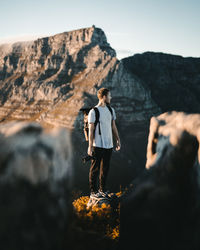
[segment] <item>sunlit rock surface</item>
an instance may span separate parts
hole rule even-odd
[[[121,117],[129,123],[135,121],[144,121],[146,117],[156,112],[158,108],[150,98],[150,93],[142,82],[126,71],[122,64],[117,60],[115,51],[110,46],[103,31],[95,26],[92,27],[63,33],[29,42],[15,43],[11,45],[0,45],[0,100],[2,105],[0,109],[0,116],[3,121],[10,119],[35,120],[43,123],[47,126],[62,126],[70,128],[74,128],[79,110],[86,105],[93,105],[96,100],[96,91],[102,84],[112,90],[113,96],[113,101],[119,106],[116,106],[117,111],[124,115]],[[130,114],[134,111],[134,116]]]
[[[156,117],[152,117],[150,123],[150,128],[148,140],[147,151],[147,157],[146,168],[148,168],[155,164],[155,162],[159,160],[160,153],[159,152],[165,142],[165,140],[169,140],[169,145],[172,145],[172,147],[177,146],[183,134],[183,132],[187,132],[195,137],[199,143],[200,139],[200,114],[189,114],[182,112],[178,112],[172,111],[174,112],[167,112],[160,115]],[[190,151],[190,144],[185,143],[182,147],[186,150]],[[200,162],[200,152],[198,149],[198,161]],[[184,158],[184,153],[183,156]]]
[[[123,62],[117,59],[115,50],[111,47],[107,40],[105,33],[99,28],[92,26],[92,27],[66,32],[34,41],[13,43],[15,44],[0,45],[0,122],[4,123],[15,120],[26,121],[34,121],[38,122],[48,129],[59,126],[69,128],[72,132],[72,142],[74,149],[73,153],[75,161],[75,165],[76,183],[81,189],[88,190],[87,179],[87,171],[82,165],[81,158],[87,151],[83,131],[83,115],[79,110],[82,108],[88,108],[97,104],[97,90],[101,87],[107,87],[111,90],[112,96],[112,105],[115,109],[117,116],[117,124],[122,141],[122,149],[121,154],[114,155],[113,164],[114,171],[111,170],[110,177],[113,181],[107,183],[113,183],[113,186],[109,187],[112,191],[119,191],[119,186],[127,184],[131,179],[141,168],[141,160],[143,167],[145,162],[145,152],[148,123],[151,116],[159,114],[160,110],[151,97],[151,93],[146,84],[133,74],[126,69]],[[125,170],[122,175],[121,166],[125,165]],[[136,163],[134,169],[130,167],[132,162]]]

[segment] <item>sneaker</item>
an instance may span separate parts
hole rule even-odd
[[[103,198],[102,194],[99,192],[95,192],[97,193],[93,192],[90,194],[90,198],[96,198],[94,199]]]
[[[91,192],[90,194],[90,198],[96,197],[94,196],[98,193],[96,192]]]
[[[99,192],[100,195],[105,198],[111,198],[110,195],[110,191],[107,190],[106,192],[100,191]]]

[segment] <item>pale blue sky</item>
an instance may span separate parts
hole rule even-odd
[[[92,26],[93,24],[98,27],[103,29],[111,46],[116,50],[118,58],[120,58],[147,51],[151,51],[168,53],[185,56],[200,57],[200,0],[98,0],[72,0],[74,1],[63,0],[2,0],[0,7],[0,21],[1,25],[0,32],[0,43],[11,41],[23,40],[27,38],[35,38],[39,36],[45,36],[52,35],[63,32]]]

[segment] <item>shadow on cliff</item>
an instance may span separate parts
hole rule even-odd
[[[9,119],[12,115],[20,106],[19,102],[16,106],[15,104],[15,107],[12,108],[0,121],[0,123],[2,123],[8,120],[9,120]]]

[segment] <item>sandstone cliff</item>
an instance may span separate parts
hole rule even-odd
[[[149,124],[150,118],[165,111],[174,110],[192,112],[200,112],[200,103],[198,98],[200,78],[200,58],[184,58],[180,56],[168,55],[161,53],[153,53],[149,52],[132,56],[119,61],[114,50],[107,41],[106,36],[100,28],[92,27],[63,33],[29,42],[19,42],[14,44],[0,45],[0,122],[5,123],[11,120],[34,121],[41,123],[45,127],[49,128],[60,126],[71,129],[74,152],[75,166],[79,166],[76,172],[81,178],[78,183],[85,186],[88,173],[82,166],[81,157],[86,151],[88,144],[84,142],[83,125],[83,116],[79,109],[94,106],[97,102],[96,91],[103,86],[108,87],[112,92],[112,105],[115,109],[117,116],[117,124],[122,142],[121,154],[113,154],[112,168],[108,183],[114,185],[126,184],[145,167],[145,160]]]
[[[101,86],[109,87],[112,91],[113,99],[113,105],[122,120],[126,120],[128,125],[135,121],[143,121],[149,118],[153,114],[158,111],[158,108],[151,99],[149,90],[145,87],[139,79],[128,73],[121,62],[117,60],[115,51],[110,46],[103,31],[94,26],[92,27],[63,33],[29,42],[17,43],[10,45],[4,45],[0,46],[0,99],[1,103],[0,116],[2,121],[6,121],[15,119],[20,120],[35,120],[42,123],[47,126],[62,126],[70,128],[77,127],[76,120],[79,121],[82,117],[78,114],[80,108],[90,105],[94,105],[96,101],[96,91]]]

